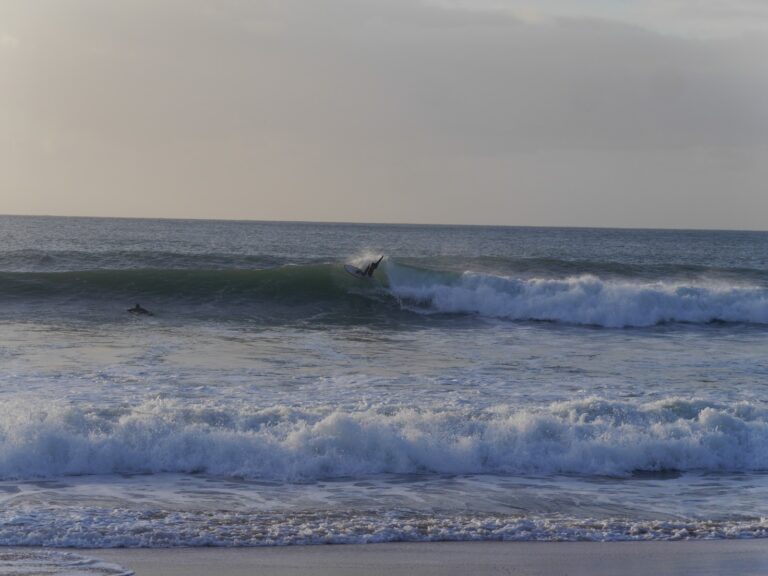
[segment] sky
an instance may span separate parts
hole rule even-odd
[[[763,0],[152,0],[0,0],[0,213],[97,216],[578,226],[768,229],[768,3]]]

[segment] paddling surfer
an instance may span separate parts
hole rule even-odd
[[[136,303],[136,305],[132,308],[130,308],[126,311],[128,312],[135,315],[154,315],[150,311],[144,308],[138,303]]]

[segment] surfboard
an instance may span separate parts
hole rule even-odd
[[[345,264],[344,267],[345,271],[354,276],[362,279],[367,277],[362,270],[356,267],[349,264]]]

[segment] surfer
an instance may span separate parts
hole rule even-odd
[[[128,312],[135,315],[153,315],[150,311],[144,308],[138,303],[136,303],[136,305],[132,308],[130,308],[126,311]]]
[[[378,260],[379,261],[372,262],[366,266],[366,267],[363,271],[363,275],[368,277],[372,277],[375,271],[379,265],[383,258],[383,254]]]

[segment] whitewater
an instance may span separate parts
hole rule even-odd
[[[0,217],[0,544],[73,547],[246,546],[437,540],[657,540],[766,537],[768,526],[768,234],[756,232],[614,230]],[[343,271],[345,262],[361,266],[382,254],[386,256],[373,281],[359,281]],[[135,318],[125,311],[138,302],[155,315]]]

